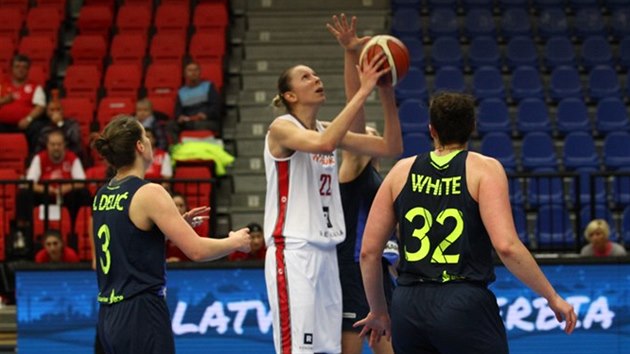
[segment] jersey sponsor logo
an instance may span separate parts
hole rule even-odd
[[[335,158],[333,154],[311,154],[311,159],[315,162],[319,163],[320,165],[327,166],[335,166]]]

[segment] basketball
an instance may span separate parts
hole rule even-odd
[[[365,45],[360,55],[359,62],[362,66],[365,60],[371,60],[382,52],[386,54],[386,60],[384,64],[384,68],[391,67],[391,71],[380,78],[378,82],[379,86],[388,85],[396,85],[408,72],[410,64],[409,52],[404,43],[395,37],[388,35],[377,35],[370,39]]]

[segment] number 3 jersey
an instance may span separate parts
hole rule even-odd
[[[265,140],[264,157],[267,184],[264,223],[265,241],[268,246],[272,245],[274,237],[284,237],[286,244],[296,246],[300,244],[308,243],[326,248],[333,248],[345,239],[345,229],[344,218],[339,189],[336,154],[324,154],[295,151],[291,156],[284,158],[276,158],[270,154],[268,136]],[[288,114],[275,118],[289,121],[302,129],[306,129],[296,118]],[[321,123],[317,122],[318,132],[324,129]]]
[[[93,227],[97,274],[99,290],[98,301],[105,304],[113,304],[124,300],[143,292],[155,294],[161,296],[165,296],[165,239],[163,234],[155,224],[150,231],[144,231],[136,227],[132,222],[129,216],[129,207],[133,197],[139,188],[150,182],[136,177],[129,177],[116,181],[112,180],[98,191],[93,202]]]
[[[445,156],[437,156],[432,153],[419,154],[411,167],[406,183],[395,201],[394,207],[399,225],[401,244],[401,260],[399,266],[400,275],[398,282],[402,285],[420,282],[430,282],[469,281],[487,284],[495,280],[492,255],[492,245],[481,218],[478,204],[471,196],[467,188],[466,167],[467,151],[457,151]]]

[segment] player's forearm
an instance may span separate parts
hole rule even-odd
[[[368,254],[361,252],[360,264],[364,286],[368,303],[370,307],[370,311],[375,314],[388,313],[383,286],[381,256],[374,254]]]
[[[549,282],[536,262],[527,249],[522,244],[514,243],[514,245],[508,252],[498,252],[500,259],[510,272],[531,289],[539,295],[548,300],[557,294],[556,293],[553,287]]]
[[[199,237],[198,239],[201,243],[200,247],[196,248],[191,254],[185,253],[192,260],[198,262],[202,262],[214,260],[224,257],[238,249],[234,239],[228,237],[221,239],[205,238]]]
[[[394,91],[392,87],[379,87],[379,94],[385,117],[385,124],[383,134],[383,138],[386,143],[387,155],[390,156],[399,156],[402,152],[403,148],[402,144],[401,129],[398,114],[398,110],[396,106]]]

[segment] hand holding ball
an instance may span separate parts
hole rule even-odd
[[[381,53],[385,53],[386,60],[383,65],[386,68],[390,67],[391,71],[380,78],[378,82],[378,86],[396,85],[408,72],[410,64],[409,52],[403,42],[393,36],[387,35],[377,35],[370,39],[365,45],[360,55],[359,62],[362,67],[365,61],[371,61]]]

